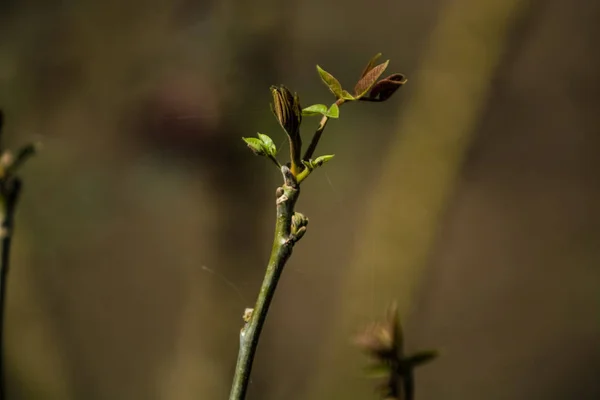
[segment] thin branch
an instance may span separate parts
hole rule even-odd
[[[268,157],[279,169],[281,169],[281,165],[280,163],[275,156],[269,154]]]
[[[315,132],[307,149],[303,157],[303,160],[307,161],[312,158],[317,147],[318,143],[327,124],[329,120],[329,117],[323,116],[316,131]],[[334,103],[339,107],[344,104],[345,100],[341,98]]]
[[[287,261],[291,255],[294,245],[302,236],[306,229],[307,220],[302,216],[294,213],[295,204],[299,195],[300,188],[296,179],[288,167],[284,165],[281,169],[284,179],[284,185],[277,189],[277,198],[276,205],[277,213],[275,229],[275,235],[271,254],[265,275],[256,304],[249,317],[245,316],[246,322],[240,333],[240,346],[232,389],[230,395],[230,400],[243,400],[246,394],[254,357],[264,323],[280,277]]]
[[[6,305],[7,280],[10,264],[10,255],[11,245],[14,227],[14,218],[17,203],[21,189],[21,182],[19,178],[13,177],[4,181],[0,189],[4,202],[4,218],[2,222],[2,245],[1,243],[2,252],[0,262],[0,400],[6,399],[5,390],[5,369],[4,334],[4,325]]]

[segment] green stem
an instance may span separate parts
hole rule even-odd
[[[269,154],[268,157],[279,169],[281,169],[281,165],[280,163],[275,156]]]
[[[290,136],[289,140],[290,144],[290,160],[291,172],[296,176],[302,171],[303,167],[301,155],[302,142],[299,131],[294,136]]]
[[[315,132],[307,149],[304,155],[303,160],[307,161],[312,158],[317,147],[318,143],[327,124],[329,120],[329,117],[323,116],[316,131]],[[335,103],[338,107],[344,104],[345,100],[340,98]]]
[[[245,324],[240,333],[240,347],[230,396],[230,400],[243,400],[246,394],[254,358],[263,326],[280,277],[287,261],[291,255],[295,243],[299,240],[301,235],[292,231],[292,220],[295,204],[299,195],[299,185],[294,176],[288,167],[284,166],[281,169],[284,179],[284,185],[277,190],[277,213],[275,229],[275,235],[271,254],[265,275],[255,307],[249,319]]]

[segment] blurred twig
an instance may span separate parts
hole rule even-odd
[[[35,153],[38,145],[34,144],[30,144],[25,146],[18,152],[16,158],[8,151],[3,151],[1,144],[3,123],[4,119],[2,111],[0,109],[0,152],[2,155],[0,158],[0,195],[3,205],[2,210],[3,214],[0,235],[2,239],[0,265],[0,400],[6,399],[5,378],[4,325],[6,306],[7,280],[10,267],[10,255],[12,240],[14,229],[14,221],[16,209],[22,185],[21,179],[15,174],[28,158]]]
[[[374,373],[376,378],[383,378],[384,382],[377,387],[381,390],[382,398],[388,400],[413,400],[415,391],[414,374],[415,368],[434,359],[438,353],[434,351],[422,351],[406,357],[404,346],[404,335],[398,314],[397,305],[393,302],[388,311],[388,315],[385,321],[375,323],[362,332],[356,339],[357,345],[365,351],[372,358],[373,362],[369,367],[369,372]]]
[[[410,297],[419,283],[420,274],[430,255],[438,225],[452,193],[482,110],[492,85],[508,36],[515,21],[526,7],[526,3],[510,0],[498,2],[483,2],[475,0],[459,0],[445,3],[422,57],[422,63],[417,76],[411,77],[412,91],[411,99],[403,106],[402,115],[393,142],[389,143],[380,173],[372,175],[378,180],[373,184],[364,224],[357,229],[359,235],[351,264],[345,275],[345,282],[341,282],[342,291],[353,296],[343,296],[343,303],[339,303],[321,354],[322,360],[315,373],[314,388],[309,391],[309,398],[345,398],[361,390],[357,381],[348,382],[347,377],[359,362],[348,357],[345,340],[355,328],[356,321],[367,318],[378,303],[388,304],[390,298],[398,298],[399,312],[407,314]],[[377,279],[377,291],[363,283],[372,279],[375,272]]]

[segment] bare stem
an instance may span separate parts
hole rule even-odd
[[[302,226],[299,230],[292,226],[295,204],[299,195],[299,186],[297,180],[287,166],[282,166],[281,170],[284,178],[284,185],[277,189],[276,209],[277,213],[273,246],[266,272],[255,307],[240,333],[240,347],[230,396],[230,400],[243,400],[246,394],[254,358],[263,326],[280,277],[287,261],[291,255],[295,243],[300,239],[306,228]]]
[[[323,116],[318,126],[304,155],[303,160],[309,160],[313,155],[317,147],[318,143],[327,124],[329,120],[329,117]],[[345,100],[340,98],[335,103],[338,107],[344,104]]]

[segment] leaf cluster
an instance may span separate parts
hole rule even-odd
[[[299,96],[282,85],[270,87],[273,100],[271,110],[288,137],[290,148],[290,161],[286,164],[300,183],[315,169],[332,159],[334,155],[326,155],[312,159],[312,156],[327,122],[330,119],[338,119],[340,115],[340,106],[346,102],[359,100],[364,101],[381,102],[390,98],[407,80],[402,74],[392,74],[386,78],[380,79],[389,64],[389,60],[379,64],[376,63],[382,54],[378,54],[369,61],[355,85],[352,93],[344,89],[339,81],[334,76],[317,65],[317,71],[321,79],[329,89],[336,96],[336,101],[332,105],[320,104],[314,104],[302,109],[300,103]],[[258,133],[257,137],[243,138],[246,144],[255,155],[267,157],[280,169],[281,164],[277,159],[277,149],[272,139],[267,135]],[[303,117],[321,116],[321,120],[305,154],[301,156],[302,146],[302,139],[300,133],[300,128]]]

